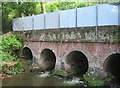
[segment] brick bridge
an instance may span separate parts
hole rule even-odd
[[[47,71],[55,69],[59,69],[64,70],[71,73],[83,75],[84,73],[93,71],[97,73],[98,75],[102,77],[106,75],[106,72],[110,73],[116,76],[120,76],[120,48],[119,39],[120,35],[119,33],[118,26],[101,26],[100,28],[99,26],[97,32],[95,29],[97,28],[93,27],[83,27],[79,28],[59,29],[55,29],[41,30],[21,31],[16,31],[15,33],[20,35],[23,38],[24,42],[24,47],[21,51],[20,55],[24,56],[24,58],[33,60],[33,64],[34,68],[39,68],[40,71]]]

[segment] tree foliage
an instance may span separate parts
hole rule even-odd
[[[87,3],[83,2],[85,3],[81,2],[52,2],[54,3],[50,3],[46,4],[46,12],[51,12],[61,10],[65,10],[75,8],[88,6],[88,3],[86,2]]]

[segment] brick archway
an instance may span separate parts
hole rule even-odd
[[[44,71],[50,71],[54,69],[55,67],[56,62],[56,58],[55,53],[50,49],[46,48],[42,50],[40,54],[40,58],[39,58],[41,70]]]
[[[69,71],[70,70],[71,73],[72,71],[73,75],[78,75],[83,76],[83,73],[84,75],[87,71],[89,66],[88,67],[88,62],[87,58],[84,53],[83,53],[79,51],[73,51],[71,52],[67,55],[66,62],[70,67]]]
[[[25,47],[21,50],[20,54],[20,58],[21,57],[24,59],[29,60],[33,60],[33,55],[32,51],[29,47]]]
[[[105,59],[104,64],[104,70],[109,74],[107,75],[112,75],[119,79],[120,79],[120,53],[114,53],[110,55]]]

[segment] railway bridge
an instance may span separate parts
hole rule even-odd
[[[34,31],[16,32],[16,33],[20,34],[24,41],[24,47],[21,52],[22,56],[23,56],[27,59],[29,59],[33,60],[34,63],[34,67],[37,67],[36,66],[41,69],[39,70],[47,71],[55,69],[59,69],[64,70],[69,72],[73,72],[83,74],[87,72],[88,71],[94,71],[100,73],[101,77],[105,72],[103,71],[111,72],[116,75],[117,75],[117,72],[120,76],[120,67],[119,69],[120,63],[120,45],[119,43],[117,26],[111,26],[109,27],[99,27],[97,39],[96,38],[95,28],[87,28],[69,29],[70,30],[65,29],[61,29],[43,30]]]
[[[24,57],[25,59],[29,59],[33,61],[33,68],[37,68],[41,71],[50,71],[54,69],[58,69],[73,73],[74,74],[84,75],[87,72],[95,71],[100,77],[106,76],[106,72],[112,74],[117,77],[120,76],[120,38],[119,21],[118,23],[119,15],[118,10],[119,6],[109,5],[99,5],[98,8],[98,15],[96,15],[96,6],[87,7],[68,10],[57,12],[48,13],[29,17],[19,18],[13,20],[13,27],[14,33],[21,36],[23,39],[24,45],[24,47],[21,51],[20,55]]]

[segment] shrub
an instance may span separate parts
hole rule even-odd
[[[94,74],[90,75],[88,72],[88,74],[84,74],[83,77],[84,82],[89,86],[96,86],[97,87],[104,86],[104,81],[100,79]]]
[[[8,61],[15,61],[16,59],[16,57],[12,56],[8,53],[6,52],[0,51],[0,55],[2,58],[2,60],[7,62]]]
[[[1,56],[3,61],[12,61],[10,60],[15,61],[18,55],[19,51],[22,47],[22,40],[20,39],[21,38],[13,34],[6,34],[8,35],[3,35],[2,40],[2,42],[0,44],[1,44],[0,51],[0,56]],[[1,35],[0,37],[1,39]]]
[[[13,34],[9,34],[8,36],[3,36],[1,45],[2,51],[8,53],[13,56],[16,56],[17,55],[19,50],[21,49],[22,45],[21,39],[17,36]]]
[[[19,73],[23,72],[24,71],[23,67],[20,62],[19,60],[15,61],[17,62],[15,66],[11,67],[10,70],[11,72],[16,74]]]
[[[5,34],[2,36],[0,36],[0,38],[2,41],[0,43],[1,44],[0,49],[0,54],[2,61],[3,59],[4,64],[2,64],[0,65],[4,68],[2,69],[5,74],[12,74],[10,73],[15,74],[13,73],[17,74],[15,73],[20,73],[24,71],[23,67],[20,62],[18,58],[17,60],[19,52],[19,51],[22,47],[22,41],[19,36],[17,36],[13,34],[9,33],[10,34]],[[7,65],[10,61],[10,64],[13,60],[16,64],[12,66]]]

